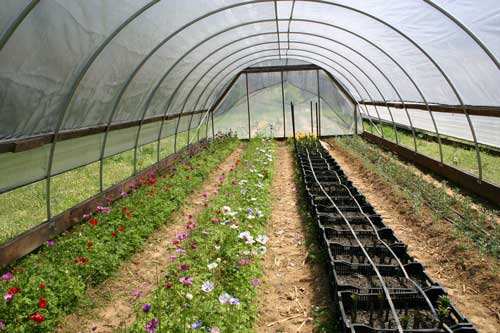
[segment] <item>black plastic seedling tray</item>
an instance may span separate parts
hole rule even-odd
[[[341,291],[349,291],[357,293],[382,293],[380,281],[371,265],[367,264],[352,264],[340,261],[334,261],[332,264],[332,278],[333,288],[336,294]],[[405,277],[403,271],[399,265],[376,265],[377,269],[382,276],[387,288],[394,292],[411,292],[416,290],[415,285]],[[437,285],[425,272],[423,266],[419,263],[414,262],[403,266],[412,281],[413,280],[420,288],[425,289]]]
[[[367,332],[374,333],[390,333],[397,332],[395,321],[389,307],[388,303],[383,294],[360,294],[347,291],[338,292],[339,306],[339,310],[341,318],[343,332],[348,333],[363,333]],[[401,324],[406,332],[423,333],[443,333],[448,332],[442,326],[439,319],[434,316],[429,308],[428,304],[421,293],[414,291],[415,292],[395,293],[391,294],[391,298],[396,309]],[[442,322],[450,328],[453,332],[460,333],[478,333],[456,308],[451,304],[449,316],[442,318]],[[427,296],[434,308],[438,308],[438,301],[442,296],[446,296],[445,291],[439,287],[431,287],[425,291]]]
[[[368,216],[372,223],[371,224],[364,215],[360,214],[351,215],[347,218],[354,230],[373,230],[372,224],[375,228],[379,230],[387,227],[383,222],[381,217],[376,214],[368,215]],[[317,217],[318,223],[321,227],[327,228],[331,228],[338,231],[347,229],[344,219],[340,215],[334,214],[322,214]]]
[[[317,212],[317,214],[322,213],[329,213],[338,214],[338,212],[337,207],[343,214],[347,212],[352,212],[356,213],[360,212],[358,206],[354,204],[352,205],[342,205],[336,204],[337,208],[334,207],[333,204],[330,203],[326,205],[316,203],[312,203],[315,208]],[[374,214],[376,213],[372,206],[370,205],[361,205],[361,207],[364,213],[369,215]]]
[[[328,247],[329,253],[331,257],[331,261],[344,261],[348,263],[368,264],[369,262],[360,246],[350,246],[328,242]],[[397,264],[396,260],[391,252],[383,245],[379,245],[377,246],[364,246],[364,248],[375,264],[386,265]],[[413,258],[408,255],[406,251],[406,245],[397,243],[399,244],[388,245],[403,265],[414,261]]]
[[[329,243],[338,243],[338,244],[355,246],[358,245],[352,232],[348,229],[340,231],[329,228],[324,228],[323,231],[325,234],[325,236]],[[381,242],[373,230],[356,230],[355,233],[359,241],[365,246],[374,246],[381,245]],[[402,244],[402,242],[396,237],[391,229],[387,228],[378,231],[379,237],[383,241],[388,245]]]

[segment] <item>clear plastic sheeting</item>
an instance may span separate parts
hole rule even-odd
[[[305,134],[318,133],[318,125],[321,125],[321,135],[334,135],[355,134],[354,106],[349,100],[339,89],[326,73],[316,70],[302,70],[300,71],[268,72],[242,74],[225,97],[220,106],[214,112],[214,126],[216,131],[234,131],[242,138],[248,138],[248,128],[252,137],[259,134],[272,137],[287,137],[293,135],[291,108],[291,103],[294,103],[295,121],[295,132]],[[267,66],[275,66],[279,61],[266,60]],[[247,79],[248,81],[248,101],[247,98]],[[315,112],[318,104],[319,112]]]

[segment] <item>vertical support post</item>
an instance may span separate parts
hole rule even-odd
[[[281,71],[281,85],[282,99],[282,103],[283,121],[283,137],[286,138],[286,129],[285,104],[284,86],[283,71]]]
[[[316,101],[315,105],[316,121],[316,136],[319,137],[319,123],[318,108],[318,104]]]
[[[357,114],[358,106],[356,103],[354,106],[354,118],[355,130],[355,134],[358,135],[358,130],[357,125],[358,127],[357,120]]]
[[[215,136],[214,125],[214,112],[212,109],[211,114],[211,122],[212,134],[212,138],[216,137]]]
[[[321,127],[320,116],[320,87],[319,74],[319,70],[316,70],[317,86],[317,104],[316,108],[317,112],[317,134],[318,138],[319,138],[321,134],[320,125]]]
[[[310,115],[311,131],[311,137],[314,133],[313,122],[313,103],[314,102],[310,101]]]
[[[250,109],[249,95],[248,78],[248,73],[245,73],[246,90],[247,98],[247,104],[248,122],[248,131],[249,139],[251,139],[251,126]]]
[[[292,125],[293,135],[294,141],[296,141],[295,124],[295,120],[294,107],[293,102],[289,103],[291,104],[291,109],[292,121]]]

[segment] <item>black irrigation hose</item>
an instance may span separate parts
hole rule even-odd
[[[330,165],[326,159],[323,156],[319,149],[316,149],[322,159],[323,159],[327,166],[329,171],[332,171],[338,179],[340,185],[344,187],[347,191],[352,200],[353,199],[362,215],[367,219],[375,233],[378,239],[387,249],[394,258],[405,276],[415,287],[422,295],[427,303],[431,311],[436,319],[439,320],[439,317],[432,303],[420,286],[413,280],[411,279],[406,270],[401,262],[398,257],[386,242],[382,240],[379,234],[377,229],[370,218],[363,210],[358,201],[352,194],[348,187],[343,184],[338,174],[335,170],[332,170]]]
[[[374,270],[380,282],[390,308],[397,326],[398,333],[404,333],[400,320],[386,284],[376,265],[364,247],[362,243],[357,236],[356,233],[347,219],[338,207],[330,196],[325,190],[317,178],[310,158],[309,149],[305,148],[307,155],[308,160],[312,173],[317,184],[320,188],[323,193],[330,201],[335,208],[344,220],[346,224],[350,230],[357,243],[359,244],[360,248],[366,257],[370,264]],[[297,144],[296,149],[297,151]]]

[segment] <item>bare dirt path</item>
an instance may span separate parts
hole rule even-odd
[[[500,333],[500,306],[499,299],[495,297],[500,287],[497,283],[499,279],[492,276],[489,267],[480,254],[469,249],[465,249],[465,246],[451,236],[453,232],[451,226],[433,221],[429,215],[423,214],[420,219],[416,219],[409,215],[408,206],[396,196],[391,188],[379,180],[377,176],[364,168],[361,161],[336,145],[333,140],[328,142],[332,144],[329,150],[331,154],[340,165],[348,177],[365,196],[383,218],[385,223],[392,228],[400,239],[408,245],[409,253],[422,263],[432,278],[446,288],[452,300],[463,314],[483,333]]]
[[[208,198],[204,194],[211,197],[220,186],[219,177],[227,173],[235,164],[244,149],[240,146],[210,174],[201,187],[186,198],[185,203],[180,209],[172,215],[169,222],[156,231],[145,243],[146,244],[142,251],[134,255],[130,261],[124,264],[113,278],[109,279],[96,289],[88,289],[86,298],[91,300],[97,307],[90,309],[85,307],[64,319],[57,332],[72,333],[95,332],[100,333],[111,332],[128,327],[134,322],[136,305],[141,303],[153,290],[162,276],[162,269],[170,264],[169,255],[173,254],[174,248],[171,243],[176,234],[185,231],[186,224],[189,220],[196,221],[196,215],[203,211]]]
[[[276,168],[271,189],[272,193],[272,210],[268,226],[269,241],[267,254],[263,264],[264,272],[263,287],[260,294],[259,319],[255,329],[257,333],[278,332],[314,332],[313,315],[313,308],[320,309],[327,309],[329,294],[326,276],[321,265],[305,259],[309,250],[306,244],[306,232],[299,208],[299,196],[294,177],[293,155],[290,147],[283,143],[277,143],[277,160],[279,164]]]

